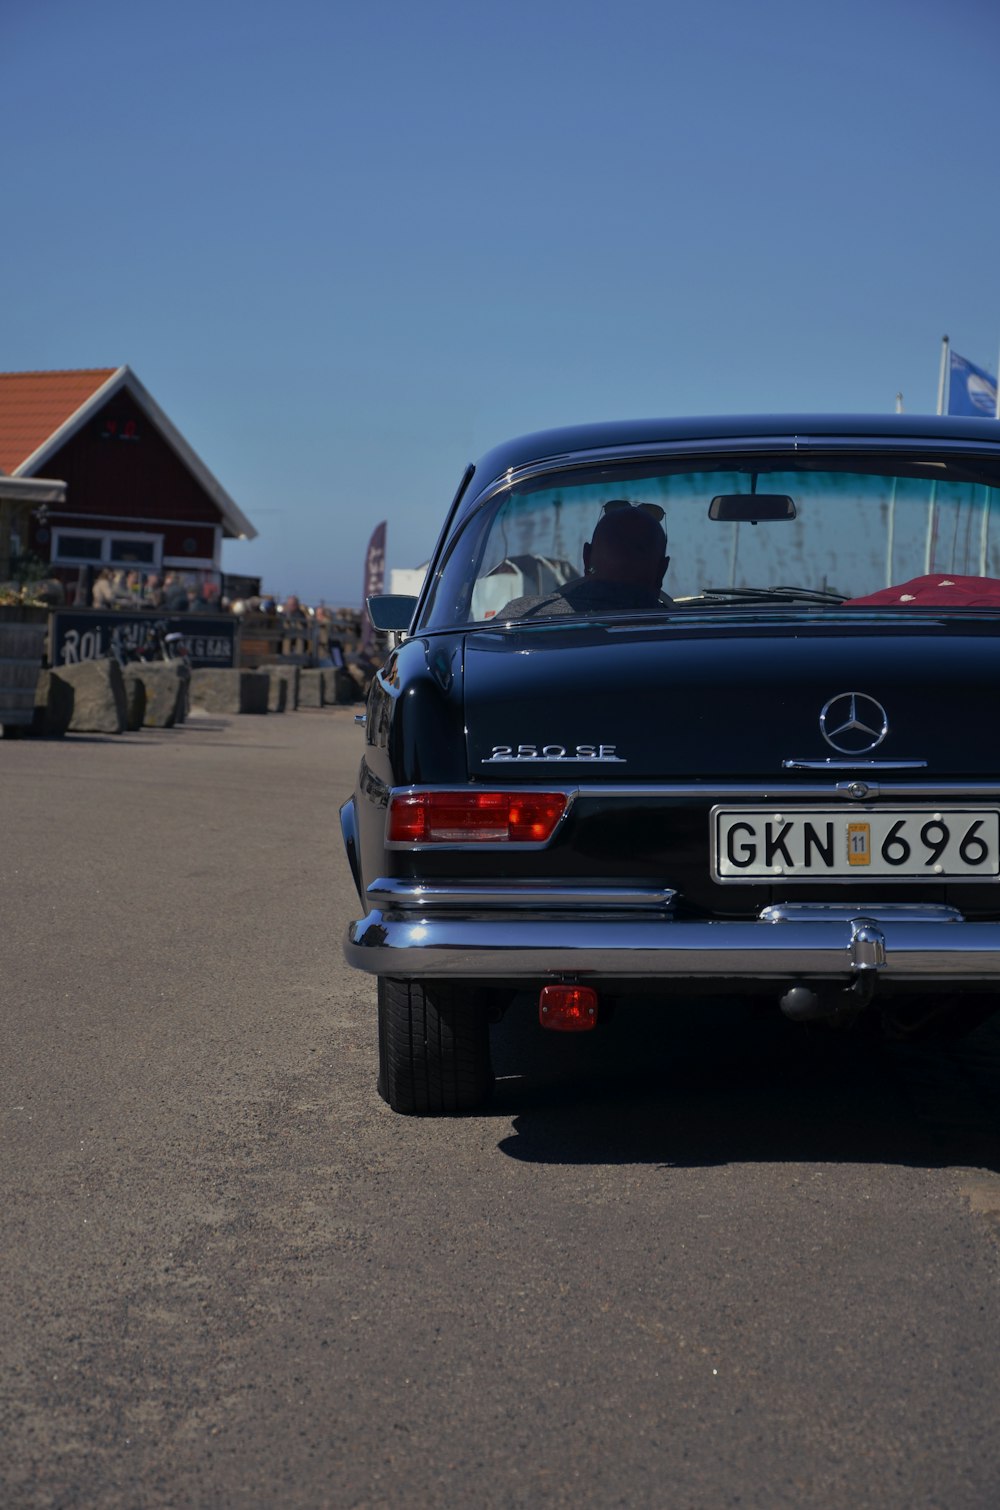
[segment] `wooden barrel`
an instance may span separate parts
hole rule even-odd
[[[44,623],[5,622],[0,619],[0,725],[22,726],[31,724],[33,719],[35,693],[41,667],[47,629]]]

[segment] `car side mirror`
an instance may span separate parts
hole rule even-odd
[[[377,631],[391,633],[405,633],[412,623],[418,600],[416,596],[396,594],[386,594],[367,596],[366,607],[370,620]]]
[[[708,515],[713,521],[756,524],[761,521],[768,522],[793,519],[797,516],[794,500],[787,495],[753,493],[717,495],[710,501]]]

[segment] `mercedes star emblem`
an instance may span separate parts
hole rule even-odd
[[[851,755],[863,754],[875,749],[884,739],[889,731],[887,714],[881,704],[871,697],[857,692],[848,692],[833,697],[824,705],[819,718],[820,730],[827,743],[840,753]]]

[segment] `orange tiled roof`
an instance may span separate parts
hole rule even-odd
[[[86,403],[119,368],[39,372],[0,373],[0,470],[13,472]]]

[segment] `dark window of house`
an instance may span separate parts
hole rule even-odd
[[[99,562],[102,555],[102,540],[100,536],[62,534],[58,535],[57,548],[58,558]]]

